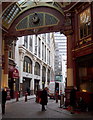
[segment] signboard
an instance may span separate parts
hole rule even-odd
[[[62,75],[56,75],[55,78],[56,81],[62,82]]]
[[[17,69],[15,68],[13,71],[12,77],[15,78],[19,78],[19,73]]]
[[[9,78],[13,78],[18,79],[19,77],[19,71],[15,68],[13,66],[9,66]]]

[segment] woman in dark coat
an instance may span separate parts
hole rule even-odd
[[[41,94],[41,100],[40,104],[42,105],[42,111],[46,111],[45,106],[46,104],[47,106],[48,100],[47,87],[45,88],[44,89]]]
[[[5,105],[6,101],[7,93],[3,88],[2,91],[2,114],[5,114]]]

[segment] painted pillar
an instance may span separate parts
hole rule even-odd
[[[1,94],[1,88],[2,76],[2,30],[0,29],[0,119],[2,119],[2,113],[1,110],[2,112],[1,104],[2,100],[1,97],[2,99]],[[0,12],[1,10],[0,14],[1,14],[2,10],[2,4],[0,3],[1,4],[0,7]],[[0,28],[2,26],[2,19],[0,19]]]
[[[72,39],[72,35],[68,35],[67,38],[67,87],[69,87],[73,86],[73,62],[72,49],[72,44],[73,46]]]
[[[70,92],[73,86],[74,81],[73,80],[74,76],[73,75],[73,56],[72,52],[73,46],[73,39],[72,35],[73,37],[72,30],[67,30],[66,32],[65,30],[65,34],[67,37],[67,85],[65,91],[65,95],[66,97],[65,102],[65,106],[68,106],[70,103]]]
[[[0,28],[0,90],[1,92],[1,88],[2,76],[2,38],[1,35],[2,37],[2,32]]]
[[[3,82],[3,87],[8,87],[8,56],[9,46],[7,44],[3,44],[5,45],[4,48],[4,69]]]

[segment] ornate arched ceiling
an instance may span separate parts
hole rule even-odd
[[[27,0],[23,1],[22,0],[19,2],[12,2],[14,3],[8,2],[3,2],[2,5],[2,27],[4,32],[7,36],[11,35],[12,36],[20,36],[32,34],[36,34],[50,32],[59,31],[63,29],[64,27],[65,17],[64,14],[64,8],[65,8],[71,4],[71,3],[50,2],[45,2],[47,3],[41,2],[32,2],[31,0]]]

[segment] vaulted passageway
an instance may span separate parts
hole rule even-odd
[[[77,2],[70,3],[62,2],[48,2],[44,3],[40,2],[30,2],[32,1],[25,2],[23,1],[22,3],[14,2],[4,2],[1,4],[2,8],[2,28],[1,26],[2,34],[2,39],[0,39],[0,67],[0,73],[2,73],[2,78],[0,77],[2,83],[3,81],[3,87],[8,86],[8,56],[9,46],[14,40],[14,44],[16,43],[17,39],[17,37],[25,35],[37,35],[43,33],[55,32],[58,31],[66,35],[67,39],[67,98],[69,98],[69,90],[75,85],[80,89],[80,84],[78,84],[78,79],[80,83],[79,74],[78,75],[77,72],[79,68],[77,66],[77,60],[80,61],[77,59],[81,59],[81,56],[84,57],[87,55],[90,60],[89,56],[93,53],[93,25],[92,16],[93,18],[93,2],[88,3],[90,2],[85,3]],[[83,68],[82,75],[82,79],[87,80],[92,79],[93,84],[92,69]],[[83,74],[85,69],[87,74]],[[90,75],[91,77],[88,76],[88,73],[92,73]],[[22,51],[23,53],[24,55],[24,51]],[[80,91],[83,91],[83,87],[82,90]],[[68,99],[67,104],[69,101]],[[21,48],[20,51],[21,53]]]

